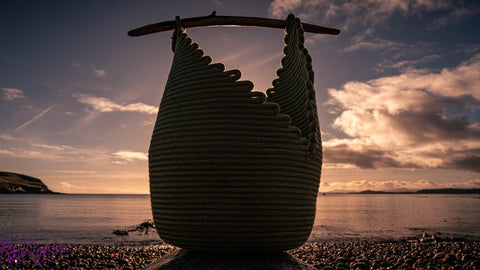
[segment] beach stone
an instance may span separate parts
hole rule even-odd
[[[380,267],[382,267],[387,268],[392,266],[393,265],[389,262],[387,261],[383,261],[381,262],[380,263]]]
[[[417,269],[425,269],[426,267],[426,265],[422,263],[417,263],[413,264],[412,268]]]
[[[119,265],[125,265],[129,263],[130,262],[126,259],[122,258],[119,258],[116,260]]]
[[[156,261],[146,266],[143,270],[163,270],[186,269],[221,269],[244,270],[250,269],[255,270],[265,270],[269,269],[276,270],[299,269],[304,270],[313,270],[317,268],[299,260],[286,252],[266,254],[231,253],[214,253],[216,254],[181,249],[165,255]]]
[[[448,263],[453,264],[457,259],[455,254],[450,254],[452,253],[448,254],[447,254],[444,259],[445,262]]]
[[[405,260],[405,264],[411,266],[414,264],[415,264],[415,260],[413,259],[409,258]]]
[[[480,268],[480,260],[475,260],[470,263],[471,267],[475,267]]]
[[[466,254],[462,256],[462,262],[467,262],[471,261],[475,259],[475,257],[469,254]]]
[[[339,263],[336,265],[336,269],[350,269],[348,265],[344,263]]]
[[[358,262],[354,264],[353,267],[355,269],[360,269],[362,270],[367,269],[370,267],[364,262]]]
[[[118,236],[125,236],[129,234],[128,230],[115,230],[111,233]]]
[[[111,269],[116,268],[118,267],[116,265],[112,263],[109,263],[105,265],[105,268],[113,268]]]
[[[445,257],[445,253],[443,252],[439,252],[435,254],[433,258],[434,260],[438,260],[443,258]]]
[[[366,259],[359,259],[357,262],[363,263],[367,265],[368,266],[370,266],[370,261]]]

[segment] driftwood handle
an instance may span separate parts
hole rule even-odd
[[[227,26],[231,25],[248,26],[252,26],[284,29],[286,25],[285,20],[270,19],[266,18],[252,17],[226,16],[216,16],[215,10],[211,15],[207,16],[182,19],[182,25],[184,28],[188,28],[208,26]],[[174,30],[176,25],[175,20],[171,20],[147,25],[127,32],[129,36],[139,36]],[[341,30],[306,23],[302,23],[303,29],[306,32],[323,34],[338,35]]]

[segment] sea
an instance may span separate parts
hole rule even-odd
[[[412,239],[428,235],[435,235],[441,237],[480,241],[480,194],[328,194],[318,196],[315,223],[308,242],[383,241]],[[13,243],[17,238],[17,243],[31,242],[47,244],[55,242],[65,244],[130,245],[153,245],[162,243],[155,230],[150,230],[148,234],[134,231],[125,236],[112,235],[113,230],[131,230],[143,222],[152,220],[152,215],[149,195],[36,194],[0,194],[0,237],[3,242]]]

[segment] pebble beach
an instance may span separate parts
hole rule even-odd
[[[296,249],[289,251],[290,254],[318,269],[451,269],[480,269],[480,241],[464,241],[433,239],[428,236],[413,240],[408,240],[377,242],[369,241],[347,242],[334,242],[308,243]],[[5,254],[2,254],[2,259],[0,263],[0,269],[141,269],[165,255],[178,249],[168,245],[131,246],[71,245],[67,245],[67,255],[60,258],[50,258],[44,261],[42,265],[38,266],[28,261],[27,257],[20,259],[14,266],[7,260]]]

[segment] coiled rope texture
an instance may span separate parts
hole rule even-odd
[[[176,30],[172,39],[174,58],[159,110],[152,137],[149,153],[150,190],[153,215],[157,231],[165,242],[184,248],[198,250],[269,252],[292,249],[301,245],[307,240],[313,225],[322,161],[321,143],[312,80],[311,59],[303,45],[303,32],[300,21],[290,14],[287,19],[283,67],[277,71],[279,78],[273,81],[274,88],[267,90],[268,98],[263,93],[252,91],[253,83],[249,81],[239,81],[241,74],[239,70],[226,71],[222,63],[211,64],[211,60],[186,34],[178,17]]]

